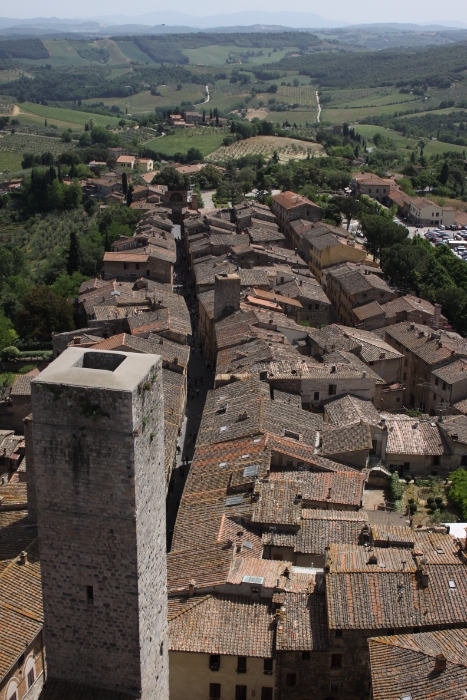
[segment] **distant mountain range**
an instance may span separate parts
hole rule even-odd
[[[329,31],[333,29],[366,30],[383,33],[428,31],[433,32],[467,28],[467,23],[456,21],[442,21],[434,23],[414,24],[383,23],[355,25],[328,19],[314,13],[286,11],[278,12],[252,11],[220,14],[208,16],[195,16],[187,13],[168,10],[164,10],[145,14],[135,17],[124,15],[114,15],[86,18],[61,19],[56,17],[48,18],[37,17],[28,19],[0,18],[0,32],[4,35],[33,35],[37,36],[69,33],[105,35],[119,34],[182,33],[201,31],[225,32],[240,31],[289,31],[293,29],[304,31],[321,29]]]

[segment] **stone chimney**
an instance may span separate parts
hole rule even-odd
[[[195,583],[196,583],[193,579],[189,581],[188,588],[188,593],[189,597],[193,597],[195,592]]]
[[[28,563],[28,558],[27,553],[26,551],[22,551],[20,554],[20,558],[19,563],[24,566],[25,565]]]
[[[190,208],[191,210],[198,211],[198,194],[193,192],[191,198]]]
[[[446,665],[447,661],[445,655],[441,653],[436,655],[435,660],[435,669],[434,669],[436,673],[440,673],[446,670]]]
[[[238,274],[219,274],[215,276],[214,299],[214,319],[216,320],[223,316],[238,310],[240,307],[240,278]]]

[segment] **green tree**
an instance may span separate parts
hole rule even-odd
[[[125,196],[127,195],[128,189],[128,177],[126,172],[123,172],[122,177],[122,191]]]
[[[16,328],[21,338],[36,338],[42,340],[49,340],[52,334],[68,331],[74,329],[73,312],[73,307],[62,297],[54,293],[50,287],[39,286],[34,288],[23,297],[20,311],[16,320]]]
[[[126,197],[126,203],[129,208],[133,202],[133,193],[134,189],[133,185],[130,184],[128,188],[128,189]]]
[[[334,201],[337,206],[347,222],[347,230],[349,230],[352,218],[357,218],[363,208],[359,201],[353,198],[349,197],[341,197],[339,198],[334,198]]]
[[[2,310],[0,312],[0,350],[2,350],[6,347],[13,345],[17,338],[17,334],[10,319],[6,317]]]
[[[377,258],[381,259],[381,250],[402,242],[408,237],[408,230],[404,227],[383,216],[382,215],[363,215],[361,220],[362,230],[367,240],[367,248],[373,255],[375,260]]]
[[[189,179],[187,175],[183,175],[173,167],[167,167],[157,173],[153,181],[158,184],[163,184],[167,186],[169,190],[185,190],[189,189]]]
[[[77,271],[70,275],[63,273],[61,274],[50,288],[58,296],[66,298],[73,298],[78,296],[79,289],[81,284],[89,278]]]

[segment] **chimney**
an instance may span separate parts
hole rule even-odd
[[[336,373],[337,367],[334,365],[332,365],[331,368],[331,374],[332,374]]]
[[[434,304],[433,325],[433,327],[439,327],[440,321],[441,312],[442,308],[440,304]]]
[[[193,192],[192,195],[191,199],[190,208],[191,210],[198,211],[198,194],[197,194]]]
[[[22,565],[26,565],[28,562],[27,552],[26,551],[22,551],[20,554],[20,559],[19,563]]]
[[[193,597],[195,592],[195,580],[191,579],[188,586],[188,593],[189,597]]]
[[[436,655],[435,660],[435,669],[434,669],[436,673],[440,673],[446,670],[446,665],[447,661],[445,656],[441,653],[440,653]]]

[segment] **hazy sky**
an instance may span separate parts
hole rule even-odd
[[[314,0],[297,0],[292,6],[284,4],[282,0],[238,0],[234,3],[217,3],[207,0],[199,0],[195,3],[190,0],[178,0],[176,6],[152,0],[138,0],[134,3],[130,3],[126,0],[81,0],[77,3],[54,0],[24,0],[20,3],[8,3],[4,0],[0,5],[0,16],[20,18],[37,17],[58,17],[62,18],[81,17],[93,17],[105,15],[125,14],[136,17],[145,13],[163,10],[175,10],[199,16],[253,10],[283,11],[288,9],[298,12],[313,12],[329,19],[353,23],[382,22],[413,22],[454,21],[467,22],[466,0],[448,0],[441,4],[433,0],[393,0],[389,3],[376,3],[372,0],[361,0],[357,3],[352,3],[347,0],[335,0],[325,3]]]

